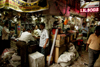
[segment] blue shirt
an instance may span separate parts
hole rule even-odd
[[[88,27],[82,27],[82,29],[81,27],[82,33],[87,33],[88,31]],[[83,29],[87,30],[86,31],[82,30]]]

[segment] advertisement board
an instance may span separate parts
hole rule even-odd
[[[84,0],[80,0],[80,12],[99,12],[99,4],[100,2],[98,1],[87,2]]]
[[[45,3],[47,4],[42,6],[41,4],[45,4],[41,2],[40,4],[40,0],[34,2],[28,3],[24,1],[20,0],[0,0],[0,8],[6,7],[5,6],[20,12],[33,12],[40,11],[48,9],[49,6],[47,2]]]

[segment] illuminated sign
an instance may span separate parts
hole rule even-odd
[[[80,8],[94,8],[99,7],[99,1],[87,2],[84,0],[80,0]]]
[[[99,7],[95,8],[82,8],[81,7],[80,12],[99,12]]]

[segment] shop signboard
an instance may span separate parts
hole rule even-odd
[[[80,12],[99,12],[99,1],[86,2],[85,0],[80,0]]]
[[[20,12],[36,12],[36,11],[42,11],[42,10],[45,10],[48,9],[49,6],[47,2],[45,6],[41,6],[39,4],[40,3],[40,0],[38,0],[34,2],[29,3],[21,0],[2,0],[2,1],[0,1],[0,3],[2,3],[2,5],[0,4],[1,5],[0,8],[1,8],[5,6]],[[3,3],[2,2],[3,2]],[[41,2],[42,3],[42,2]],[[43,3],[44,4],[44,3]]]

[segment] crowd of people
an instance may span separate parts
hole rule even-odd
[[[37,44],[38,44],[40,48],[40,51],[43,55],[44,53],[45,58],[47,55],[47,53],[46,53],[48,48],[47,48],[49,44],[49,34],[47,30],[45,28],[45,24],[43,23],[41,23],[39,27],[37,26],[32,26],[32,29],[27,29],[23,28],[23,29],[18,36],[18,38],[16,38],[17,40],[16,44],[17,48],[17,52],[19,56],[20,54],[21,58],[21,66],[24,67],[28,67],[28,46],[30,41],[34,41],[32,42],[37,41],[38,41]],[[3,51],[3,50],[7,48],[10,48],[10,41],[11,35],[12,37],[15,33],[14,27],[11,27],[11,30],[9,30],[9,22],[7,19],[2,26],[0,24],[0,42],[2,42],[1,45],[0,50],[1,48],[0,53],[1,55]],[[46,62],[46,58],[45,59]]]
[[[17,40],[18,38],[18,40],[16,44],[17,48],[18,55],[22,56],[21,57],[21,66],[24,67],[28,67],[28,46],[30,41],[39,41],[37,42],[40,48],[40,51],[43,55],[44,53],[45,59],[46,62],[47,51],[49,43],[49,34],[47,30],[45,29],[45,25],[44,23],[40,23],[40,24],[39,28],[38,26],[32,26],[32,29],[27,29],[23,28],[18,36]],[[100,27],[100,26],[89,25],[91,26],[89,27],[87,27],[86,23],[83,23],[81,28],[81,32],[83,36],[83,37],[87,37],[88,41],[87,42],[86,50],[88,51],[89,55],[89,62],[88,67],[93,67],[93,66],[95,62],[99,56],[100,52],[100,29],[99,31]],[[1,48],[0,53],[1,55],[3,51],[5,48],[10,48],[10,38],[15,35],[15,32],[14,27],[11,27],[11,30],[9,30],[9,22],[7,19],[4,24],[3,22],[3,25],[0,25],[0,42],[2,42],[1,45],[0,50]],[[0,20],[1,23],[3,21],[1,20]]]

